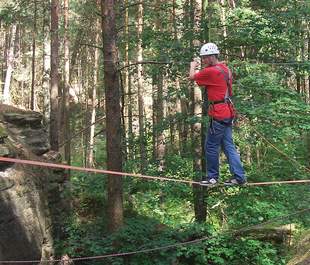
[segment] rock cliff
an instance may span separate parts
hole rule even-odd
[[[44,169],[34,166],[25,165],[0,162],[0,265],[2,260],[33,260],[48,259],[54,255],[54,240],[62,235],[61,223],[62,215],[65,211],[65,205],[63,197],[64,175],[61,171],[54,171],[50,169]],[[47,161],[50,153],[49,148],[48,134],[43,124],[43,117],[40,113],[29,111],[25,111],[6,105],[0,105],[0,156],[36,160]]]

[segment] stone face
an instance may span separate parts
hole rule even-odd
[[[61,230],[61,219],[67,208],[63,200],[63,196],[64,176],[46,168],[42,168],[34,166],[0,162],[0,265],[2,260],[34,260],[47,259],[54,255],[54,248],[53,243],[55,239],[60,236]],[[50,162],[44,154],[49,154],[48,136],[42,122],[42,115],[35,112],[18,110],[14,108],[9,108],[9,111],[0,111],[0,155],[6,157],[13,157],[31,160],[38,160]],[[0,110],[4,108],[0,103]]]

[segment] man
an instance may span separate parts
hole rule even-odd
[[[205,154],[207,165],[207,178],[201,182],[202,185],[211,186],[216,185],[219,180],[219,160],[220,148],[222,148],[227,158],[232,178],[224,183],[226,185],[242,185],[246,183],[246,179],[243,167],[240,160],[240,157],[237,151],[232,138],[232,125],[235,112],[232,102],[230,98],[232,95],[232,85],[231,72],[225,64],[220,63],[218,59],[219,53],[218,47],[213,43],[207,43],[202,46],[200,51],[201,63],[206,67],[199,71],[196,70],[199,62],[192,61],[190,65],[189,75],[190,79],[195,81],[200,86],[204,86],[207,90],[209,106],[208,113],[210,117],[210,127],[209,125],[205,146]]]

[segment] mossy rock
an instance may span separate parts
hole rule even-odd
[[[5,138],[8,137],[8,134],[5,128],[0,124],[0,140]]]
[[[3,191],[4,191],[13,187],[15,183],[14,182],[14,181],[8,178],[4,177],[1,177],[0,175],[0,192]]]
[[[6,122],[17,125],[18,126],[25,126],[27,125],[32,127],[35,126],[39,126],[41,123],[43,117],[42,114],[36,112],[30,113],[16,113],[12,112],[10,113],[4,113],[3,116]]]

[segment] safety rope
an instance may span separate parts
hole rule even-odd
[[[70,170],[83,171],[95,173],[115,175],[116,176],[126,176],[138,178],[147,179],[166,181],[176,182],[188,184],[192,185],[196,185],[205,186],[200,182],[188,180],[181,179],[177,179],[165,177],[153,176],[138,174],[132,173],[122,172],[107,170],[92,168],[80,167],[68,165],[51,163],[38,161],[18,159],[14,158],[0,157],[0,161],[21,164],[26,164],[35,166],[39,166],[51,168],[58,168]],[[278,181],[262,182],[248,183],[243,186],[262,186],[280,184],[301,184],[310,183],[310,179],[304,179],[302,180],[290,180]],[[220,187],[225,186],[225,184],[219,184],[214,187]]]
[[[193,184],[200,185],[200,182],[191,181],[189,180],[175,179],[166,177],[152,176],[145,175],[132,173],[122,172],[107,170],[92,168],[80,167],[68,165],[51,163],[29,160],[18,159],[14,158],[0,157],[0,161],[15,163],[20,164],[26,164],[35,166],[39,166],[51,168],[58,168],[71,170],[82,171],[97,173],[114,175],[119,176],[131,176],[131,177],[148,179],[157,180],[168,181],[184,183],[189,184]]]
[[[267,143],[274,149],[288,160],[295,163],[296,164],[301,168],[308,172],[310,172],[310,168],[309,168],[304,165],[303,165],[296,160],[292,158],[285,153],[268,140],[265,136],[256,129],[253,127],[252,126],[253,131],[257,133],[259,137]]]
[[[281,150],[277,147],[269,140],[260,132],[256,129],[254,125],[252,125],[250,120],[247,118],[246,118],[248,123],[251,125],[251,129],[264,141],[269,145],[275,150],[283,156],[288,160],[298,165],[299,167],[308,172],[310,172],[310,168],[309,168],[304,165],[303,165],[295,159],[294,159]],[[245,88],[245,86],[239,81],[235,82],[241,87]],[[245,115],[241,114],[245,117],[247,116]]]
[[[125,61],[118,61],[114,63],[124,63],[118,70],[118,71],[122,71],[123,69],[135,66],[142,64],[150,64],[161,65],[165,65],[182,64],[180,65],[188,64],[191,62],[189,61],[171,61],[173,60],[163,61],[145,60],[143,61],[132,61],[128,64],[127,65]],[[276,65],[280,66],[283,65],[309,65],[309,62],[307,61],[284,62],[269,62],[249,61],[245,61],[243,62],[247,62],[251,64],[257,64]],[[241,63],[237,63],[235,64],[239,64]],[[230,63],[233,64],[235,63]]]
[[[305,209],[302,209],[287,215],[280,216],[258,224],[254,225],[250,225],[241,229],[229,230],[224,231],[220,234],[212,236],[207,236],[200,238],[183,242],[181,242],[164,246],[151,248],[149,249],[144,249],[135,251],[116,253],[95,256],[81,257],[71,258],[70,261],[77,261],[96,260],[128,256],[138,254],[144,254],[152,252],[167,250],[172,249],[183,246],[196,244],[208,240],[214,239],[219,237],[219,236],[239,234],[253,229],[262,227],[269,224],[274,223],[277,221],[286,219],[293,216],[310,211],[310,207]],[[53,260],[30,260],[8,261],[0,261],[0,264],[25,264],[34,263],[32,264],[41,263],[39,264],[61,262],[63,259],[57,259]]]

